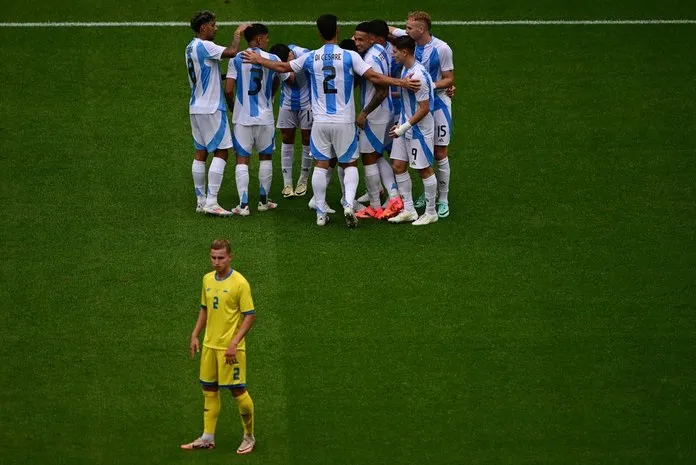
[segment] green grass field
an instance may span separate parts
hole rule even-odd
[[[277,159],[272,192],[279,210],[246,218],[219,219],[195,215],[190,168],[192,155],[184,49],[192,34],[187,28],[0,28],[0,198],[2,209],[0,292],[3,313],[0,352],[0,463],[5,464],[529,464],[690,464],[696,462],[696,152],[695,24],[675,25],[436,27],[434,32],[453,48],[458,91],[453,110],[451,217],[425,229],[364,222],[350,231],[339,221],[318,229],[304,199],[281,199],[282,179]],[[211,2],[80,2],[3,5],[0,21],[187,21],[196,9],[212,8],[221,20],[311,20],[331,10],[344,20],[377,18],[400,19],[415,6],[430,11],[436,20],[505,19],[696,19],[696,6],[684,2],[585,2],[568,6],[552,0],[453,3],[360,1],[337,8],[332,2],[297,2],[283,5]],[[188,339],[196,317],[202,275],[209,270],[207,245],[217,236],[229,237],[236,251],[235,267],[251,281],[258,319],[248,339],[248,386],[256,404],[257,451],[242,458],[234,453],[242,434],[234,401],[225,395],[214,451],[184,453],[177,447],[202,432],[202,396],[197,382],[198,362],[188,359]],[[272,26],[271,41],[319,46],[314,27]],[[237,203],[233,165],[229,165],[219,201],[229,208]],[[220,27],[217,42],[226,44],[234,28]],[[340,194],[335,180],[328,195],[335,205]],[[251,169],[252,194],[258,185],[256,163]]]

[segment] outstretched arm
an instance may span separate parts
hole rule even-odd
[[[370,69],[362,76],[374,84],[378,85],[403,87],[415,92],[420,89],[420,81],[418,80],[406,78],[404,79],[398,79],[378,73],[372,69]]]
[[[271,70],[282,73],[291,72],[292,68],[288,62],[270,60],[262,57],[258,54],[250,50],[246,50],[241,53],[241,55],[245,63],[259,64],[260,65]]]

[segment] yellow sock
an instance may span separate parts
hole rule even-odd
[[[239,411],[241,416],[244,434],[253,436],[254,432],[254,404],[249,394],[246,390],[243,394],[235,398],[238,403]]]
[[[218,418],[220,412],[221,406],[219,391],[203,391],[204,397],[204,433],[214,435]]]

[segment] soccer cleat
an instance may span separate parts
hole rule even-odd
[[[262,212],[270,210],[277,208],[277,204],[269,200],[265,203],[259,202],[258,205],[258,212]]]
[[[370,202],[369,201],[369,194],[370,193],[366,192],[365,193],[357,198],[357,202],[364,203]]]
[[[437,222],[438,220],[438,215],[434,214],[431,214],[425,213],[422,215],[415,221],[412,224],[416,226],[425,225]]]
[[[390,200],[390,202],[384,210],[382,216],[381,214],[381,219],[389,219],[395,217],[398,213],[402,211],[404,206],[403,201],[400,197],[395,197],[394,199]]]
[[[400,223],[413,222],[418,219],[418,215],[416,211],[406,211],[404,210],[395,216],[388,219],[389,223]]]
[[[244,435],[242,442],[237,450],[237,454],[246,454],[252,452],[255,446],[255,437],[250,435]]]
[[[398,195],[394,197],[389,199],[387,203],[387,208],[390,208],[392,211],[399,212],[404,209],[404,205],[402,197]]]
[[[293,189],[292,185],[285,185],[282,190],[282,194],[284,198],[287,198],[295,196],[295,192]]]
[[[355,213],[353,209],[349,207],[345,207],[347,208],[344,208],[344,215],[348,228],[356,228],[358,224],[358,220]]]
[[[197,205],[195,211],[197,213],[204,213],[205,203],[197,203]]]
[[[225,217],[233,216],[233,212],[226,210],[217,204],[211,205],[206,204],[203,208],[202,211],[207,214],[216,216]]]
[[[208,449],[215,449],[215,442],[211,441],[204,440],[200,437],[190,443],[181,445],[180,448],[184,450]]]
[[[234,208],[233,208],[232,212],[234,215],[245,216],[249,216],[250,214],[250,210],[248,205],[244,207],[241,207],[241,205],[239,205]]]
[[[328,214],[332,214],[336,213],[336,211],[330,207],[327,203],[326,204],[325,202],[323,211]],[[314,197],[312,197],[309,202],[308,206],[310,210],[316,210],[316,205]]]
[[[439,202],[436,204],[437,208],[437,216],[440,218],[445,218],[449,216],[450,212],[449,207],[447,202]]]
[[[304,196],[307,192],[308,187],[306,182],[298,182],[298,183],[295,189],[294,194],[296,196]]]
[[[423,193],[414,203],[415,208],[420,209],[420,208],[424,208],[426,205],[425,194]]]
[[[360,219],[365,219],[369,218],[380,219],[383,212],[383,210],[381,207],[374,209],[370,206],[356,213],[356,217]]]
[[[330,220],[328,215],[326,214],[322,214],[324,215],[317,215],[316,224],[319,226],[324,226],[329,223]]]

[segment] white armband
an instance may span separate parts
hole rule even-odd
[[[406,121],[406,122],[395,129],[395,134],[398,136],[403,136],[412,126],[409,121]]]

